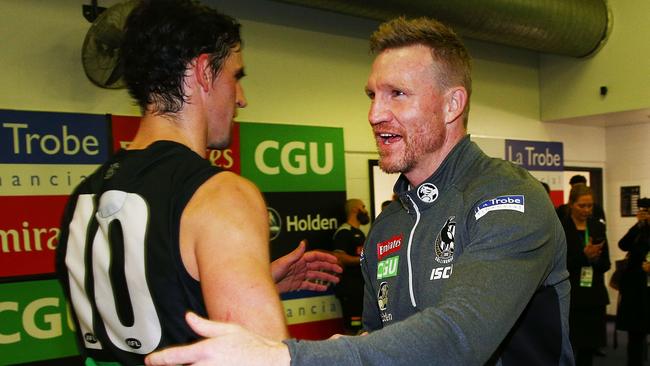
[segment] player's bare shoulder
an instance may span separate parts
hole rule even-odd
[[[263,198],[258,188],[249,180],[231,172],[222,172],[215,175],[209,179],[199,187],[189,203],[188,209],[193,210],[197,210],[196,214],[203,215],[212,215],[216,214],[215,210],[221,208],[226,209],[231,212],[239,208],[256,209],[265,209]]]

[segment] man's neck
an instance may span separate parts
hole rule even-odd
[[[347,223],[351,226],[357,229],[359,229],[360,225],[360,222],[355,218],[357,217],[350,217],[349,219],[348,217]]]
[[[157,141],[172,141],[186,146],[201,156],[205,157],[206,153],[205,141],[199,141],[192,125],[193,121],[188,118],[184,118],[180,115],[172,117],[168,115],[161,115],[149,113],[145,113],[141,120],[139,128],[133,140],[128,148],[131,149],[143,149]]]

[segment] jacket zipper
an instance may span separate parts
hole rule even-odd
[[[415,308],[416,304],[413,287],[412,263],[411,262],[411,246],[413,237],[416,229],[420,220],[420,213],[418,207],[410,196],[407,196],[411,202],[411,203],[414,208],[416,215],[416,220],[414,225],[409,236],[409,239],[407,249],[407,260],[409,275],[409,289],[410,299],[413,307]]]

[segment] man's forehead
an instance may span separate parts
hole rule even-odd
[[[432,72],[433,59],[430,52],[430,48],[422,45],[413,45],[404,47],[384,50],[378,55],[373,62],[367,84],[381,82],[386,82],[390,83],[391,78],[399,78],[403,76],[405,72],[415,71],[428,72]]]
[[[430,64],[434,61],[431,52],[431,48],[427,46],[419,44],[409,45],[400,47],[385,49],[377,55],[373,63],[373,66],[380,66],[384,63],[389,63],[393,64],[398,63],[411,63],[415,62],[421,64]]]

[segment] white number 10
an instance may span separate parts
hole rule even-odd
[[[147,204],[140,195],[112,190],[106,192],[100,197],[97,212],[94,216],[100,226],[91,238],[88,232],[94,213],[93,194],[83,194],[78,197],[76,208],[69,229],[68,245],[65,260],[69,273],[70,290],[72,301],[84,339],[85,347],[92,349],[103,349],[94,333],[92,303],[96,306],[111,342],[117,347],[125,351],[140,354],[148,354],[158,346],[161,338],[161,328],[145,275],[145,237],[149,213]],[[108,273],[113,259],[109,239],[109,226],[114,220],[118,220],[122,227],[124,238],[124,269],[128,292],[132,306],[134,322],[132,326],[124,326],[118,317],[115,292]],[[89,298],[85,284],[87,277],[85,259],[88,254],[91,258],[94,289],[94,299]],[[85,253],[90,248],[92,253]]]

